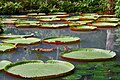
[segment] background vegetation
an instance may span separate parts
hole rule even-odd
[[[120,0],[119,0],[115,2],[117,3],[116,4],[115,9],[116,11],[115,12],[117,17],[120,17]]]
[[[0,0],[0,14],[17,14],[23,12],[21,13],[32,12],[43,12],[47,13],[55,11],[62,11],[70,13],[82,12],[86,13],[87,12],[102,12],[107,10],[109,5],[109,4],[108,0]]]

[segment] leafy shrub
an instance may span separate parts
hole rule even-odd
[[[16,3],[18,2],[14,3],[12,2],[8,2],[3,4],[0,6],[0,13],[5,14],[11,14],[19,12],[21,12],[21,11],[23,7],[22,8],[21,3]]]
[[[116,9],[115,13],[117,17],[120,17],[120,0],[119,0],[116,2],[115,11]]]
[[[67,12],[70,13],[81,12],[85,13],[90,12],[97,12],[101,11],[102,12],[108,9],[109,4],[108,0],[1,0],[0,3],[0,12],[3,14],[9,14],[7,13],[11,14],[20,12],[24,11],[22,12],[44,12],[46,13],[58,11],[58,12],[61,11]]]

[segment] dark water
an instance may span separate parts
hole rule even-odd
[[[113,35],[114,30],[100,30],[92,32],[78,32],[70,31],[68,28],[64,29],[49,30],[43,29],[17,29],[13,27],[10,25],[11,26],[6,26],[5,31],[6,34],[29,34],[33,33],[35,36],[36,37],[42,39],[50,37],[58,36],[63,35],[67,35],[71,36],[80,37],[81,41],[79,44],[66,45],[62,45],[56,46],[58,45],[53,45],[41,43],[38,45],[34,45],[28,46],[27,45],[27,49],[23,49],[26,48],[26,47],[21,47],[17,48],[15,52],[0,54],[0,60],[7,59],[5,60],[9,60],[13,62],[25,60],[37,60],[35,59],[46,61],[51,59],[64,60],[59,57],[60,53],[64,51],[64,47],[66,46],[70,48],[72,51],[72,49],[81,48],[94,48],[109,49],[115,51],[116,51],[117,55],[117,59],[115,60],[120,61],[119,58],[120,54],[118,50],[117,52],[115,47],[114,49],[115,46],[114,45],[115,38],[116,40],[114,33]],[[28,79],[17,78],[9,75],[4,72],[0,72],[0,80],[26,80]],[[44,48],[52,48],[56,49],[52,52],[46,53],[48,52],[37,52],[32,49],[39,48],[41,47]],[[79,63],[79,62],[68,61],[70,62],[74,64]],[[67,61],[69,60],[65,60]]]

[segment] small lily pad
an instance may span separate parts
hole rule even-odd
[[[82,16],[81,15],[80,20],[95,20],[99,17],[91,16]]]
[[[62,24],[42,24],[38,27],[40,28],[49,29],[53,29],[64,28],[68,27],[68,24],[64,24],[60,23]]]
[[[15,18],[6,18],[2,20],[1,23],[6,24],[14,24],[17,19]]]
[[[101,15],[99,15],[96,13],[85,13],[81,15],[84,16],[92,16],[97,17],[101,17]]]
[[[108,50],[99,49],[91,48],[81,48],[79,49],[73,50],[61,53],[61,57],[65,59],[76,60],[88,61],[99,60],[103,60],[110,59],[116,56],[116,53],[112,51]]]
[[[9,44],[5,43],[4,45],[4,43],[0,43],[0,52],[5,52],[10,51],[14,49],[15,49],[15,45],[11,44],[7,43]]]
[[[11,15],[12,18],[27,18],[29,16],[25,15]]]
[[[46,22],[56,21],[60,21],[62,19],[58,18],[45,18],[41,19],[38,20]]]
[[[103,22],[99,22],[97,23],[93,23],[90,25],[95,26],[98,28],[116,28],[118,24],[116,23]]]
[[[31,16],[35,16],[46,15],[45,13],[29,13],[26,15]]]
[[[19,76],[25,78],[41,78],[39,79],[43,78],[41,79],[48,78],[57,77],[63,75],[64,75],[70,72],[74,69],[74,65],[71,64],[71,63],[64,61],[54,60],[50,60],[45,63],[41,61],[39,62],[30,62],[32,61],[24,62],[25,61],[21,62],[13,63],[5,67],[5,71],[7,71],[7,72],[16,76]]]
[[[2,70],[9,64],[13,62],[11,62],[6,60],[2,60],[1,62],[0,60],[0,70]]]
[[[35,23],[35,24],[26,23],[22,24],[23,23],[19,24],[15,24],[16,28],[36,28],[40,25]]]
[[[79,26],[74,26],[70,27],[71,30],[76,31],[93,31],[97,29],[97,27],[91,26],[86,26],[83,25]]]
[[[79,17],[68,17],[66,18],[63,19],[69,21],[79,20]]]
[[[118,22],[120,20],[117,18],[101,18],[99,19],[98,20],[98,21],[107,22]]]
[[[37,16],[34,18],[39,19],[47,18],[45,19],[54,18],[57,16],[55,15],[44,15],[42,16]]]
[[[83,21],[70,21],[68,22],[69,26],[72,26],[83,25],[93,22],[92,20],[87,20]]]
[[[18,20],[14,23],[19,24],[28,24],[26,23],[31,24],[38,24],[39,22],[40,21],[36,21],[24,20]]]
[[[16,35],[6,34],[2,34],[1,36],[0,34],[0,38],[22,38],[33,37],[35,35],[30,34],[32,35]]]
[[[106,18],[112,18],[117,16],[115,15],[101,15],[101,17]]]
[[[17,38],[13,39],[8,39],[2,40],[2,42],[7,43],[15,44],[20,45],[28,45],[33,44],[40,43],[41,40],[38,38]]]
[[[80,38],[79,37],[75,37],[65,36],[61,36],[59,37],[55,37],[47,38],[43,40],[44,43],[57,44],[70,44],[80,42]]]

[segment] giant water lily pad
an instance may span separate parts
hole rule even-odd
[[[45,13],[29,13],[26,15],[31,16],[35,16],[46,15]]]
[[[62,20],[59,18],[42,18],[44,19],[39,19],[40,21],[47,22],[58,21]]]
[[[95,20],[99,17],[91,16],[82,16],[81,15],[80,20]]]
[[[95,26],[99,28],[113,28],[117,27],[118,24],[116,23],[102,22],[97,22],[99,23],[93,23],[90,25]]]
[[[14,24],[17,19],[15,18],[6,18],[2,20],[1,23],[6,24]]]
[[[113,18],[117,16],[115,15],[103,15],[100,17],[105,18]]]
[[[34,35],[33,34],[29,35],[18,35],[6,34],[2,34],[1,36],[0,34],[0,38],[22,38],[33,37]]]
[[[69,21],[79,20],[79,17],[68,17],[66,18],[63,19]]]
[[[0,70],[3,70],[7,65],[11,63],[11,62],[6,60],[2,60],[1,62],[0,60]]]
[[[5,52],[10,51],[15,49],[15,45],[11,44],[5,44],[7,43],[3,44],[5,43],[0,43],[0,52]]]
[[[74,26],[70,27],[71,30],[76,31],[93,31],[97,29],[97,27],[91,26],[86,26],[83,25],[79,26]]]
[[[110,59],[116,56],[116,53],[112,51],[108,50],[99,49],[91,48],[79,48],[81,49],[72,50],[67,52],[63,52],[61,55],[62,58],[74,60],[83,60],[87,61],[98,60],[103,60]]]
[[[67,73],[71,72],[74,68],[74,67],[75,66],[70,63],[65,61],[53,60],[48,60],[48,61],[44,63],[45,62],[39,61],[34,62],[36,61],[28,61],[24,62],[26,61],[14,63],[7,66],[6,65],[5,71],[6,71],[11,74],[22,77],[27,78],[40,78],[44,79],[45,78],[49,78],[61,76],[66,74]]]
[[[15,25],[17,29],[18,28],[36,28],[40,25],[39,24],[35,24],[25,23],[23,24],[17,24]]]
[[[70,21],[68,22],[69,26],[72,26],[83,25],[93,22],[92,20],[87,20],[83,21]]]
[[[11,15],[12,18],[27,18],[29,16],[25,15]]]
[[[51,18],[55,18],[57,16],[55,15],[46,15],[42,16],[36,16],[35,18],[40,19],[47,18],[45,19]]]
[[[118,22],[120,20],[117,18],[101,18],[99,19],[98,20],[98,21],[105,22]]]
[[[80,42],[80,38],[79,37],[75,37],[65,36],[61,36],[59,37],[55,37],[47,38],[43,40],[44,43],[57,44],[70,44]]]
[[[27,45],[39,43],[41,40],[38,38],[16,38],[14,39],[8,39],[2,40],[2,42],[7,43],[15,44],[20,45]]]
[[[32,21],[28,20],[18,20],[14,23],[19,24],[24,24],[28,23],[31,24],[38,24],[40,22],[38,21],[34,21],[30,20]]]
[[[99,15],[96,13],[85,13],[81,15],[84,16],[90,16],[99,17],[103,15]]]
[[[38,27],[40,28],[49,29],[53,29],[64,28],[68,27],[68,24],[64,24],[60,23],[61,24],[42,24]]]

